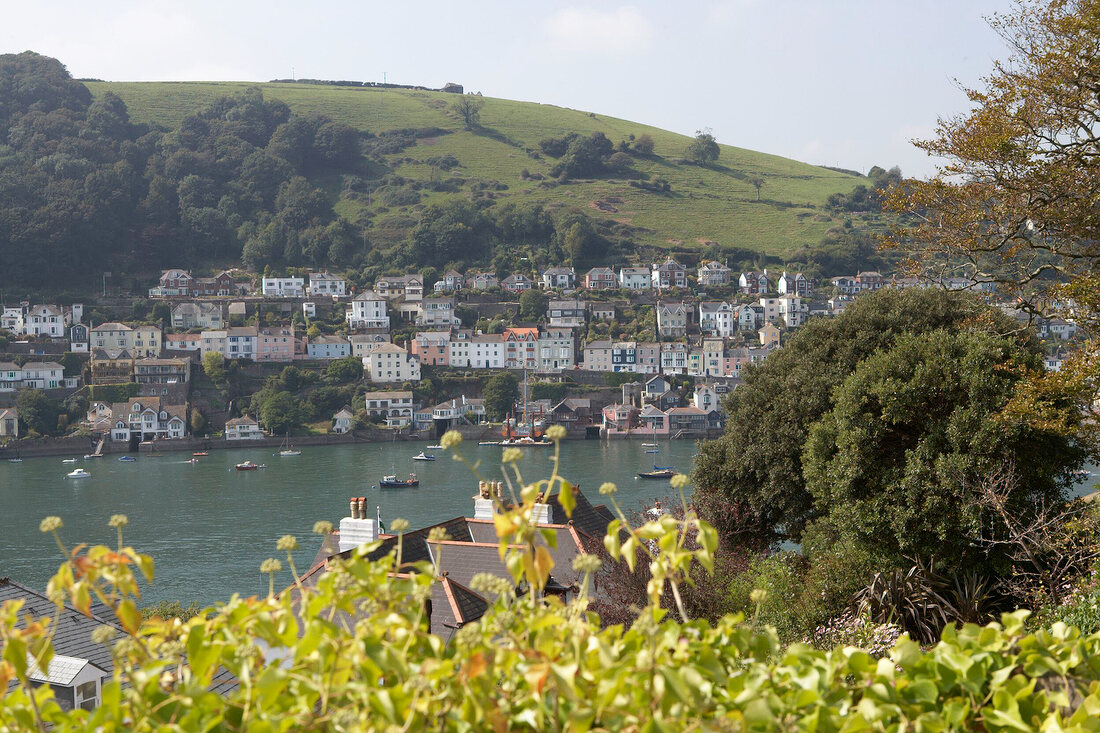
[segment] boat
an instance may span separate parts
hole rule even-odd
[[[440,445],[428,445],[425,449],[432,450],[442,450],[444,446]]]
[[[301,455],[301,451],[294,448],[289,439],[289,431],[278,455],[282,457],[292,457]]]
[[[651,448],[644,451],[647,454],[656,454],[660,452],[658,448]]]
[[[193,452],[193,456],[196,457],[202,457],[209,456],[209,452],[205,451],[196,451],[198,452]]]
[[[552,441],[550,441],[541,436],[537,439],[530,436],[522,436],[510,438],[500,441],[499,445],[503,447],[543,447],[553,445]]]
[[[266,466],[262,464],[256,464],[249,460],[243,462],[235,465],[236,470],[241,471],[251,471],[266,468]]]
[[[481,441],[477,444],[480,446],[496,446],[500,445],[500,441]]]
[[[435,461],[436,457],[431,454],[427,454],[423,451],[422,451],[411,459],[413,460],[420,461]]]
[[[192,458],[184,462],[190,464],[195,464],[199,463],[199,459],[195,457],[192,457]]]
[[[12,458],[7,460],[10,463],[21,463],[24,461],[20,458]]]
[[[1076,470],[1070,472],[1071,477],[1076,481],[1084,480],[1089,478],[1093,475],[1089,471],[1082,469]]]
[[[90,478],[91,474],[82,468],[78,468],[67,474],[67,478],[77,479]]]
[[[677,474],[673,467],[660,467],[655,464],[653,471],[641,472],[637,474],[639,478],[652,479],[668,479]]]
[[[61,463],[66,464],[76,463],[77,459],[75,458],[70,458],[66,459],[63,459]]]
[[[419,486],[419,480],[414,473],[410,473],[408,479],[398,479],[396,475],[383,476],[380,480],[379,485],[382,488],[395,488],[414,487]]]
[[[96,453],[92,453],[94,454],[87,454],[83,455],[84,459],[88,459],[101,458],[103,454]]]
[[[136,460],[133,456],[123,456],[118,459],[121,462],[132,462]]]

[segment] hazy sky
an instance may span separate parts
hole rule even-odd
[[[1011,8],[1011,0],[733,0],[729,2],[553,2],[458,0],[431,2],[193,0],[174,2],[41,0],[7,6],[0,32],[0,52],[36,51],[62,60],[74,76],[121,80],[267,80],[286,77],[391,81],[437,87],[452,80],[484,95],[554,104],[631,119],[688,134],[709,126],[719,142],[865,172],[872,165],[900,165],[907,175],[928,175],[934,165],[907,140],[932,133],[938,117],[965,112],[968,102],[954,80],[974,85],[1007,50],[983,18]]]

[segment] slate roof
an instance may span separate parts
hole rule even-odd
[[[89,661],[107,674],[111,674],[114,669],[110,646],[94,643],[91,638],[92,631],[102,625],[114,626],[121,634],[123,630],[107,618],[95,615],[88,617],[65,604],[61,610],[53,627],[54,633],[53,644],[57,654]],[[20,613],[16,628],[25,628],[25,615],[29,613],[35,617],[53,617],[57,610],[56,605],[43,594],[6,578],[0,578],[0,605],[8,601],[22,600],[24,604]],[[9,683],[9,689],[18,683]]]

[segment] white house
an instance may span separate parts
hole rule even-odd
[[[178,439],[186,436],[186,405],[167,405],[162,403],[160,397],[134,397],[125,402],[113,404],[110,409],[110,434],[112,442],[147,441],[162,439]]]
[[[64,374],[64,367],[56,362],[28,362],[22,366],[22,384],[23,388],[42,389],[53,389],[67,386]]]
[[[14,407],[6,409],[0,409],[0,438],[8,437],[9,438],[19,438],[19,432],[18,414]]]
[[[409,391],[379,391],[366,393],[364,407],[368,414],[372,416],[385,418],[387,426],[394,427],[402,427],[412,423],[415,406],[413,402],[413,393]]]
[[[421,377],[420,363],[418,358],[409,354],[404,348],[391,343],[382,343],[373,347],[363,359],[364,370],[369,380],[373,382],[389,383],[396,382],[420,381]]]
[[[225,426],[224,435],[226,440],[256,440],[264,438],[265,436],[257,421],[249,416],[244,416],[232,419],[226,422]]]
[[[437,298],[426,298],[422,301],[421,312],[416,321],[416,325],[431,327],[444,327],[448,328],[460,325],[460,321],[455,315],[455,302],[453,297],[441,297]]]
[[[377,328],[389,329],[390,323],[387,300],[381,295],[372,291],[364,291],[353,298],[350,304],[350,308],[344,314],[350,328],[354,329]]]
[[[707,412],[714,410],[721,409],[720,400],[716,391],[712,385],[704,383],[700,383],[695,386],[693,401],[694,406]]]
[[[262,292],[265,297],[294,298],[298,298],[305,297],[305,280],[301,277],[264,277],[262,280]]]
[[[332,433],[343,434],[351,431],[354,419],[354,415],[347,406],[343,408],[333,415],[333,422]]]
[[[735,332],[737,325],[734,309],[729,303],[718,301],[701,301],[699,305],[699,328],[704,333],[724,337],[730,337]]]
[[[227,330],[210,330],[201,332],[200,337],[200,351],[203,356],[208,353],[213,352],[219,353],[226,357],[227,353]]]
[[[52,338],[62,338],[66,335],[66,331],[70,320],[64,310],[56,305],[41,304],[31,306],[23,317],[23,335],[44,336]]]
[[[448,350],[448,355],[451,367],[482,368],[486,369],[503,368],[505,363],[505,334],[471,334],[467,331],[459,331],[452,335]]]
[[[351,344],[347,339],[334,335],[322,334],[310,339],[306,350],[310,359],[337,359],[351,356]]]
[[[453,292],[462,289],[465,284],[465,277],[460,273],[453,269],[448,271],[434,284],[433,289],[435,293],[446,292]]]
[[[646,267],[622,267],[619,273],[619,286],[624,289],[637,290],[643,290],[652,288],[652,277],[650,268]]]
[[[258,329],[254,326],[248,327],[232,327],[226,330],[226,344],[224,354],[228,359],[255,359],[257,354]]]
[[[539,332],[538,341],[539,369],[545,371],[559,371],[565,369],[571,369],[575,364],[575,342],[572,329],[564,328],[547,327]]]
[[[571,290],[575,289],[576,278],[575,271],[572,267],[552,267],[543,271],[540,275],[540,284],[543,289],[548,289]]]
[[[336,276],[326,272],[313,272],[309,273],[309,295],[313,297],[343,297],[346,295],[347,283],[344,278]]]

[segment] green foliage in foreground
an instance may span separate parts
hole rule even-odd
[[[500,596],[481,620],[462,627],[448,644],[425,629],[425,605],[432,581],[430,572],[398,573],[399,557],[372,563],[362,559],[375,545],[364,546],[349,561],[336,561],[314,588],[297,584],[279,596],[234,598],[222,606],[186,620],[152,618],[143,622],[133,599],[137,592],[136,568],[151,579],[152,560],[122,544],[123,516],[111,518],[119,533],[119,547],[61,547],[68,558],[48,587],[50,595],[85,610],[93,596],[113,606],[126,632],[119,640],[97,631],[97,642],[111,643],[117,669],[96,710],[61,711],[48,687],[32,688],[27,681],[28,654],[45,666],[52,653],[46,618],[17,627],[19,606],[7,603],[0,612],[0,687],[16,679],[14,690],[0,701],[0,729],[109,730],[691,730],[695,729],[852,731],[869,729],[1092,730],[1100,729],[1100,633],[1087,637],[1061,624],[1030,634],[1023,629],[1027,613],[1006,614],[999,625],[947,627],[941,642],[926,651],[903,635],[881,660],[853,646],[822,651],[802,645],[781,646],[774,631],[728,615],[713,625],[678,620],[657,605],[664,587],[678,597],[693,562],[710,569],[716,542],[715,532],[687,509],[681,521],[667,515],[632,528],[623,517],[612,524],[604,544],[610,555],[633,565],[636,550],[648,558],[653,577],[646,606],[630,628],[604,627],[588,607],[587,583],[572,603],[538,599],[553,563],[529,521],[537,492],[558,487],[568,510],[573,489],[554,470],[551,479],[524,486],[515,506],[502,509],[495,522],[502,555],[516,583],[525,582],[532,592],[517,596],[512,583],[489,577],[475,584]],[[241,684],[224,698],[208,690],[220,670],[229,670]],[[597,566],[592,555],[580,557],[578,567],[589,579]],[[288,535],[278,542],[291,564],[296,540]],[[41,528],[56,535],[61,520],[48,517]],[[270,558],[262,568],[274,576],[280,562]],[[454,448],[460,438],[449,433],[443,444]],[[510,478],[521,479],[514,463],[506,469]]]

